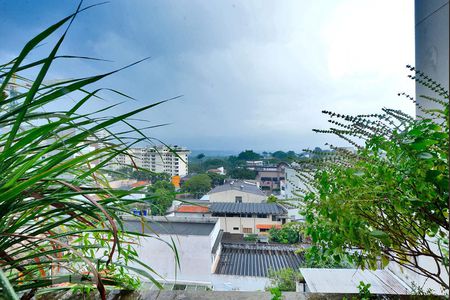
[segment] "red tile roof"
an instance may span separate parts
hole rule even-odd
[[[133,187],[133,188],[142,186],[147,185],[151,182],[147,181],[137,181],[137,182],[132,184],[131,187]]]
[[[204,213],[209,211],[208,207],[203,206],[191,205],[181,205],[176,211],[176,212],[187,213]]]

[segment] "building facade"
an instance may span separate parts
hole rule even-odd
[[[275,203],[211,203],[209,210],[214,218],[216,217],[220,219],[221,228],[224,232],[240,234],[263,234],[269,231],[272,227],[281,228],[281,225],[285,223],[287,218],[287,210]]]
[[[190,152],[187,148],[176,146],[171,147],[161,146],[155,147],[148,147],[130,148],[127,154],[121,154],[116,157],[116,162],[113,167],[115,168],[119,168],[123,166],[131,166],[136,165],[137,167],[144,168],[156,173],[166,173],[172,176],[186,176],[188,173],[188,156]]]

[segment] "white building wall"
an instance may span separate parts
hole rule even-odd
[[[144,168],[156,173],[167,173],[173,176],[186,176],[188,173],[188,156],[190,152],[187,149],[179,148],[172,149],[177,152],[177,156],[166,147],[158,147],[154,148],[150,147],[140,148],[132,148],[128,150],[128,154],[121,154],[116,157],[116,163],[111,167],[114,169],[120,168],[123,164],[128,166],[136,164],[139,168]]]
[[[231,202],[235,203],[236,201],[236,197],[238,196],[242,197],[242,203],[261,203],[266,201],[267,197],[268,196],[262,195],[258,195],[253,193],[249,193],[244,191],[236,190],[228,190],[226,191],[213,193],[209,194],[209,201],[212,202]]]
[[[140,245],[135,247],[141,261],[153,268],[156,272],[160,274],[162,279],[155,275],[156,279],[161,281],[174,282],[211,284],[211,270],[212,266],[211,249],[211,236],[206,235],[202,236],[194,235],[166,235],[160,234],[159,239],[146,237],[140,239]],[[181,269],[177,269],[174,253],[165,242],[172,243],[171,237],[175,243],[180,260]],[[141,267],[137,265],[134,267]]]

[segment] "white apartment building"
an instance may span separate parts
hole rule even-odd
[[[190,151],[185,148],[174,145],[176,146],[170,147],[163,146],[149,147],[130,148],[127,154],[121,154],[116,157],[116,164],[114,164],[114,168],[119,168],[124,165],[128,166],[132,165],[136,165],[137,167],[144,168],[156,173],[167,173],[173,176],[186,176],[188,173],[188,156]]]

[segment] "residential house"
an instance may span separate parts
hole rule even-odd
[[[212,203],[217,202],[223,202],[246,203],[259,203],[263,202],[267,199],[267,195],[262,192],[257,185],[245,180],[230,180],[221,185],[217,186],[210,191],[207,195],[208,200]]]
[[[280,194],[284,190],[285,178],[285,169],[289,165],[285,163],[280,163],[277,165],[273,165],[257,167],[254,167],[254,170],[257,171],[256,181],[259,183],[260,188],[264,191],[266,195],[276,194]]]
[[[285,223],[287,218],[287,210],[278,204],[272,203],[241,203],[219,202],[210,203],[209,209],[213,217],[218,217],[220,220],[221,228],[224,232],[246,234],[259,234],[268,232],[272,227],[281,228],[281,225]]]

